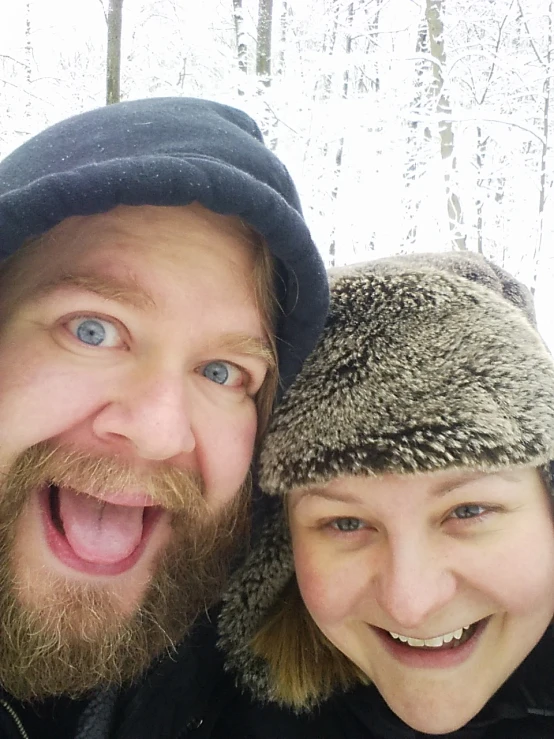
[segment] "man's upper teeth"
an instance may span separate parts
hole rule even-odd
[[[469,625],[443,635],[425,639],[408,637],[392,632],[388,633],[394,638],[413,647],[440,647],[444,644],[450,642],[454,639],[460,639],[464,631],[470,629]]]

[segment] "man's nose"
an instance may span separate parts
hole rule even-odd
[[[440,548],[434,547],[427,542],[412,540],[391,544],[382,560],[375,583],[379,605],[393,625],[411,631],[425,625],[426,620],[442,609],[455,595],[457,584],[456,576]]]
[[[167,460],[181,453],[189,453],[194,450],[196,443],[191,416],[184,379],[180,373],[166,373],[158,371],[129,381],[115,391],[114,395],[95,417],[93,424],[93,431],[98,438],[110,444],[130,448],[133,453],[144,459],[155,460]]]

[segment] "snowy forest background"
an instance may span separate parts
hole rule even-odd
[[[121,99],[163,95],[204,96],[241,107],[259,121],[268,143],[289,167],[301,195],[307,219],[327,265],[343,264],[401,252],[465,249],[480,251],[522,279],[535,292],[541,332],[554,350],[554,212],[551,202],[554,177],[553,0],[124,0],[14,0],[3,7],[0,31],[0,157],[43,128],[67,116],[106,103],[106,72],[115,62],[107,63],[108,38],[117,40],[117,16],[122,11],[120,92]]]

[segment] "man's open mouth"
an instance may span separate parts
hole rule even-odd
[[[48,484],[43,487],[39,495],[47,539],[51,549],[64,563],[75,569],[93,574],[118,574],[130,568],[138,560],[147,540],[162,512],[161,508],[150,505],[140,505],[136,503],[129,505],[116,503],[63,486]]]

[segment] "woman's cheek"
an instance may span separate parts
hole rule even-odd
[[[319,625],[332,624],[345,618],[348,614],[356,597],[356,585],[348,575],[348,568],[334,558],[313,548],[295,545],[295,564],[298,584],[303,599],[309,612]]]

